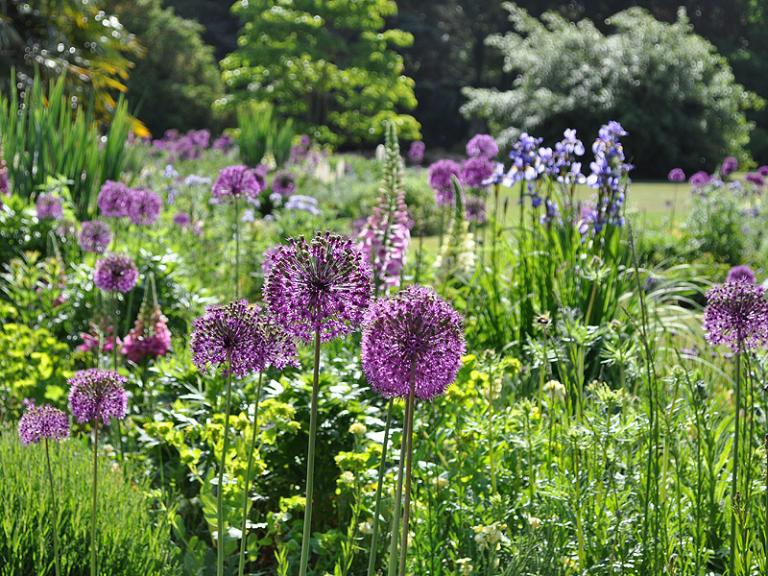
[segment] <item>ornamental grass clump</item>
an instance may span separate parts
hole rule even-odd
[[[408,544],[413,448],[413,425],[416,399],[430,400],[443,393],[454,380],[460,367],[465,345],[461,316],[431,288],[412,285],[389,299],[378,299],[366,314],[362,342],[362,364],[365,375],[374,390],[388,398],[406,398],[406,411],[392,523],[389,566],[388,574],[404,576]],[[402,534],[399,551],[399,562],[396,561],[404,461],[405,458],[405,498],[403,504]],[[378,522],[378,509],[374,517],[374,536]]]
[[[93,469],[91,527],[91,555],[90,570],[91,576],[98,576],[97,546],[97,516],[98,443],[100,425],[107,425],[112,418],[119,421],[125,418],[127,409],[127,396],[124,386],[126,379],[114,371],[94,369],[77,372],[70,380],[69,407],[76,421],[81,424],[90,424],[93,432]]]
[[[314,363],[307,464],[306,500],[299,575],[306,576],[308,566],[312,512],[315,447],[317,433],[319,380],[320,344],[356,330],[361,324],[371,299],[372,279],[370,269],[361,252],[350,239],[326,232],[317,235],[309,243],[303,238],[293,239],[271,255],[271,265],[266,275],[263,295],[271,314],[287,333],[305,342],[314,341]]]

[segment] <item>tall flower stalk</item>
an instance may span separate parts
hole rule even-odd
[[[374,514],[373,518],[371,540],[367,576],[374,576],[376,568],[376,564],[378,544],[378,537],[380,521],[384,474],[386,469],[387,455],[394,403],[394,399],[391,398],[388,403],[381,459],[378,471],[377,486],[375,494]]]
[[[307,461],[306,494],[299,576],[306,576],[309,560],[313,500],[315,451],[317,434],[320,360],[321,342],[328,341],[356,330],[361,324],[371,297],[371,271],[361,252],[350,239],[328,233],[316,235],[309,243],[302,238],[290,240],[288,245],[281,247],[270,255],[271,265],[266,275],[264,289],[264,298],[274,319],[292,336],[314,345],[314,359]]]

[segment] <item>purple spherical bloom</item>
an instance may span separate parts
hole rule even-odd
[[[758,172],[750,172],[745,175],[745,180],[758,187],[763,187],[765,183],[764,177]]]
[[[677,183],[686,181],[686,176],[684,171],[680,168],[673,168],[668,174],[668,181]]]
[[[138,271],[132,259],[128,256],[115,254],[111,254],[97,261],[94,273],[94,281],[97,287],[105,291],[126,293],[134,287],[138,278]]]
[[[706,185],[710,183],[712,179],[711,175],[704,171],[699,171],[690,176],[689,182],[694,188],[698,188]]]
[[[264,297],[271,312],[290,334],[307,342],[311,341],[316,332],[326,341],[353,331],[360,325],[371,298],[371,271],[361,252],[350,239],[329,233],[316,235],[309,243],[304,238],[290,239],[288,245],[282,246],[272,259],[272,265],[265,278]]]
[[[421,141],[415,141],[410,144],[408,154],[408,158],[411,163],[415,164],[419,164],[423,161],[425,150],[425,144]]]
[[[486,210],[486,203],[484,199],[476,196],[469,196],[466,198],[465,205],[466,217],[468,221],[481,224],[485,223],[487,219]]]
[[[743,281],[737,281],[715,286],[707,292],[707,305],[704,312],[704,325],[708,342],[715,344],[726,344],[736,351],[740,348],[751,348],[763,345],[768,341],[768,302],[765,297],[765,287]]]
[[[234,145],[234,140],[230,135],[224,134],[214,140],[212,147],[214,150],[218,150],[226,152],[231,149]]]
[[[143,188],[139,188],[130,190],[130,199],[128,207],[128,216],[133,223],[137,225],[150,225],[154,223],[159,216],[162,206],[162,201],[159,195],[150,190]]]
[[[454,200],[454,195],[452,181],[453,176],[460,178],[461,172],[461,168],[459,164],[451,160],[443,159],[431,164],[428,170],[428,175],[430,187],[436,192],[436,202],[440,205],[452,205]]]
[[[764,177],[768,177],[768,165],[761,165],[756,171]]]
[[[61,198],[58,197],[51,194],[41,194],[36,201],[36,210],[38,219],[49,219],[60,220],[63,214],[63,207]]]
[[[731,268],[728,273],[727,278],[727,282],[747,282],[751,284],[755,284],[756,278],[754,271],[749,267],[745,265],[740,265]]]
[[[123,387],[127,379],[113,371],[98,369],[88,369],[77,373],[67,381],[70,385],[69,402],[70,409],[78,423],[96,423],[99,419],[105,424],[109,423],[110,418],[124,419],[127,411],[127,395]]]
[[[20,420],[18,427],[20,438],[23,444],[27,445],[33,443],[38,443],[41,439],[60,440],[68,437],[70,433],[69,421],[67,416],[64,412],[49,405],[37,407],[30,402],[27,410]]]
[[[721,165],[720,172],[723,176],[727,176],[731,174],[737,170],[739,165],[737,159],[732,156],[727,156],[723,161]]]
[[[173,223],[181,228],[187,228],[191,222],[191,218],[189,214],[185,212],[181,211],[175,214],[173,218]]]
[[[497,156],[499,149],[497,144],[494,138],[487,134],[477,134],[466,144],[466,153],[469,158],[484,158],[488,160],[492,159]]]
[[[108,225],[101,221],[96,220],[94,221],[84,221],[81,225],[81,229],[78,240],[80,247],[85,251],[100,254],[106,250],[112,239],[112,234]]]
[[[375,390],[386,397],[405,397],[409,395],[411,384],[415,389],[415,395],[421,399],[430,399],[444,392],[455,379],[465,347],[461,316],[448,303],[437,295],[433,289],[420,286],[410,286],[390,298],[376,300],[366,315],[362,343],[362,366],[368,381]]]
[[[287,197],[293,194],[296,189],[296,184],[295,177],[290,172],[284,171],[280,171],[273,177],[272,188],[273,192],[283,197]]]
[[[131,191],[125,184],[108,180],[103,185],[98,195],[97,204],[103,217],[120,218],[128,216],[128,212],[130,201]]]
[[[259,316],[259,328],[262,335],[262,339],[266,357],[265,364],[265,368],[271,366],[278,370],[282,370],[288,367],[299,367],[296,344],[293,338],[288,334],[280,323],[267,310],[262,310]]]
[[[465,184],[470,187],[478,188],[483,186],[485,182],[493,176],[495,167],[494,163],[484,157],[474,157],[468,159],[463,165],[461,173],[461,181]]]
[[[212,194],[216,201],[222,201],[232,198],[246,197],[251,198],[257,197],[261,191],[263,187],[257,179],[253,171],[246,166],[242,165],[234,165],[222,169],[213,185]]]

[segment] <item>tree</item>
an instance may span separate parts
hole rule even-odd
[[[403,57],[391,48],[406,47],[414,41],[411,35],[396,29],[385,29],[385,18],[395,15],[397,8],[394,0],[335,0],[331,2],[318,2],[314,0],[251,0],[235,3],[233,10],[243,22],[237,50],[222,61],[223,77],[229,93],[219,104],[224,108],[236,107],[240,102],[256,100],[270,102],[281,117],[294,119],[299,128],[310,132],[318,140],[336,145],[357,145],[376,142],[382,137],[384,120],[393,120],[403,138],[414,139],[419,137],[419,124],[413,117],[398,111],[413,109],[416,105],[413,80],[404,75]]]
[[[544,13],[540,21],[515,5],[508,5],[516,31],[502,36],[491,36],[488,41],[505,55],[505,69],[518,75],[511,90],[465,88],[468,101],[462,109],[467,116],[484,118],[499,133],[502,141],[509,141],[522,131],[532,132],[550,141],[559,140],[565,128],[574,127],[586,136],[595,133],[600,125],[610,119],[618,120],[630,133],[626,143],[630,161],[637,165],[639,174],[662,176],[674,165],[690,170],[714,166],[729,152],[745,158],[750,127],[743,113],[751,97],[735,80],[727,62],[708,41],[694,34],[683,10],[672,25],[656,20],[646,11],[635,7],[619,13],[607,20],[612,32],[604,35],[591,21],[584,19],[575,25],[553,12]]]

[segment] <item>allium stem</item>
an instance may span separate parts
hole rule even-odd
[[[114,372],[118,373],[118,328],[119,324],[118,317],[118,305],[116,292],[112,292],[111,294],[113,314],[113,337],[112,352],[113,368]],[[117,423],[118,446],[121,464],[124,464],[124,451],[122,435],[121,421],[118,418]],[[126,473],[124,469],[122,473]]]
[[[313,382],[310,412],[310,425],[308,449],[305,508],[299,576],[306,576],[307,572],[310,544],[312,513],[315,448],[317,431],[319,382],[320,344],[320,333],[318,329],[315,333],[314,344],[315,348]]]
[[[93,472],[91,521],[91,559],[90,572],[91,576],[97,576],[98,573],[97,568],[97,489],[98,467],[98,447],[99,425],[96,419],[93,424],[94,428],[93,433]]]
[[[217,490],[217,576],[224,576],[224,543],[225,533],[223,504],[224,472],[229,444],[229,433],[228,435],[231,397],[231,388],[232,376],[231,357],[228,357],[227,364],[227,378],[225,400],[225,417],[223,433],[224,434],[222,455],[218,477]]]
[[[56,576],[60,576],[61,572],[60,563],[59,536],[58,531],[58,520],[59,522],[58,506],[50,457],[48,438],[45,438],[45,447],[48,477],[51,493],[53,516],[53,541],[54,549],[55,571]]]
[[[391,524],[390,552],[389,555],[388,576],[396,576],[397,572],[397,566],[396,561],[401,512],[402,500],[403,477],[405,458],[407,427],[407,409],[406,411],[401,436],[400,454],[398,464],[398,471],[394,497]]]
[[[742,344],[739,340],[735,356],[736,364],[736,375],[735,384],[736,388],[735,405],[735,429],[733,465],[731,481],[731,522],[730,545],[730,569],[729,574],[735,575],[736,541],[736,497],[738,490],[739,451],[740,447],[739,439],[740,433],[741,377],[741,364]]]
[[[406,562],[408,543],[411,490],[413,447],[413,433],[415,402],[415,380],[412,376],[407,407],[407,447],[406,460],[405,483],[405,500],[403,506],[403,510],[402,531],[399,561],[399,576],[405,576]]]
[[[240,295],[240,288],[239,284],[240,280],[239,268],[240,252],[240,229],[239,206],[239,198],[235,197],[234,201],[235,213],[235,240],[236,244],[235,257],[235,299],[237,300]]]
[[[375,501],[371,542],[369,554],[369,562],[367,576],[374,576],[376,563],[381,504],[383,487],[383,482],[386,465],[390,430],[394,403],[394,399],[390,399],[388,403],[387,414],[380,465],[379,464],[377,487],[375,495]]]
[[[249,489],[251,484],[251,477],[253,458],[257,436],[259,408],[261,394],[262,390],[263,372],[259,372],[254,411],[254,418],[252,426],[252,431],[248,453],[246,472],[246,478],[243,497],[241,537],[239,560],[239,568],[238,572],[239,576],[243,576],[245,565],[245,552],[246,544]]]

